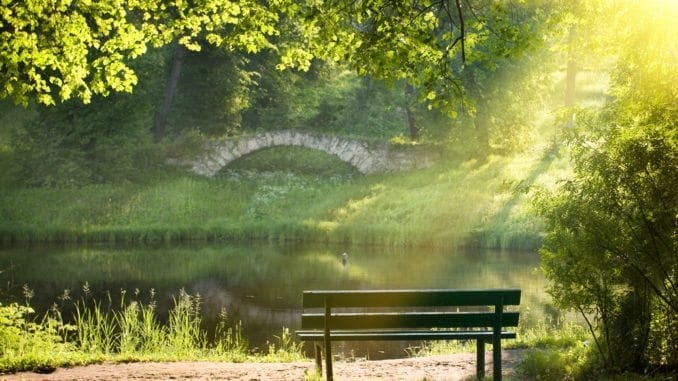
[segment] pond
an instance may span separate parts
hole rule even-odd
[[[203,319],[208,327],[217,322],[221,311],[225,311],[232,322],[240,321],[251,348],[264,348],[286,327],[294,331],[300,324],[302,290],[314,289],[497,288],[522,288],[521,318],[529,325],[544,319],[558,317],[545,293],[546,281],[538,270],[539,258],[535,252],[474,250],[449,250],[426,248],[390,248],[367,246],[326,245],[290,243],[285,244],[242,244],[182,245],[150,247],[125,247],[113,246],[17,247],[0,249],[0,302],[23,301],[22,288],[26,284],[35,293],[30,303],[37,311],[45,311],[55,303],[63,303],[60,297],[66,289],[71,299],[68,304],[83,297],[83,286],[85,282],[98,300],[120,300],[121,290],[126,290],[126,298],[137,298],[147,304],[153,289],[158,306],[159,315],[162,319],[182,288],[192,295],[200,294]],[[339,346],[337,353],[375,358],[402,356],[408,344],[369,344],[352,343]],[[342,263],[342,253],[347,253],[346,264]]]

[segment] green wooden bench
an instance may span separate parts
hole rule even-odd
[[[501,380],[501,339],[516,338],[515,332],[506,331],[505,327],[517,327],[520,313],[505,311],[505,306],[519,306],[521,293],[518,289],[457,290],[449,289],[430,290],[352,290],[304,291],[301,329],[295,332],[301,341],[315,341],[317,370],[322,373],[322,364],[320,342],[324,342],[327,381],[333,380],[331,341],[420,340],[477,340],[477,358],[476,371],[478,379],[484,377],[485,342],[493,344],[493,380]]]

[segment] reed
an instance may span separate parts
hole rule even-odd
[[[100,302],[95,302],[91,309],[86,306],[79,303],[76,304],[75,320],[76,334],[75,342],[78,347],[85,352],[96,353],[104,355],[109,355],[113,353],[119,338],[116,333],[117,323],[115,315],[108,310],[104,310]]]
[[[263,353],[251,352],[242,336],[242,324],[227,325],[225,311],[212,338],[208,338],[208,334],[201,324],[200,297],[180,290],[169,313],[168,324],[161,324],[155,312],[155,304],[152,291],[149,303],[142,303],[136,290],[133,298],[129,298],[123,289],[120,305],[114,309],[110,293],[105,303],[92,299],[86,291],[83,298],[73,303],[75,310],[71,323],[64,319],[61,310],[68,299],[64,298],[42,317],[37,317],[29,305],[23,306],[15,303],[6,306],[0,305],[0,373],[25,370],[46,371],[56,367],[105,361],[171,361],[190,360],[283,362],[304,359],[300,345],[292,340],[289,330],[285,329]]]

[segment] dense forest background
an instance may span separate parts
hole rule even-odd
[[[9,99],[2,102],[3,181],[5,185],[54,186],[80,185],[138,179],[161,167],[168,156],[198,154],[200,143],[209,138],[250,134],[263,131],[296,129],[362,139],[434,145],[438,149],[467,154],[476,150],[478,137],[469,108],[460,109],[462,115],[453,119],[441,109],[431,109],[419,102],[404,82],[390,83],[356,75],[343,67],[318,61],[306,72],[276,70],[277,57],[264,53],[252,56],[245,56],[205,46],[200,52],[184,52],[175,95],[168,110],[162,116],[163,97],[175,58],[172,49],[161,49],[140,57],[133,65],[140,79],[134,92],[94,98],[87,106],[75,100],[54,106],[31,105],[27,108],[14,106]],[[537,132],[533,116],[548,102],[552,89],[546,86],[563,86],[556,81],[540,82],[559,66],[552,60],[548,71],[546,65],[538,72],[516,67],[506,73],[495,73],[494,92],[488,114],[490,133],[488,139],[492,148],[477,154],[484,155],[497,151],[507,152],[528,147]],[[162,135],[154,141],[154,131],[162,117]]]

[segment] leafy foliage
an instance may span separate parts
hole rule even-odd
[[[490,69],[502,58],[518,54],[528,48],[531,42],[536,41],[532,23],[516,21],[537,16],[538,3],[525,4],[514,8],[507,2],[484,1],[478,2],[446,1],[425,1],[412,3],[397,1],[372,0],[355,2],[339,2],[329,7],[326,3],[308,2],[300,13],[309,18],[300,34],[315,55],[324,59],[336,62],[345,62],[360,75],[368,75],[389,81],[406,80],[420,91],[419,98],[435,105],[442,106],[451,113],[455,113],[455,105],[464,100],[465,89],[461,78],[468,65],[483,65]],[[283,67],[287,60],[282,56]]]
[[[147,128],[151,98],[138,91],[135,95],[117,94],[108,98],[96,97],[93,101],[91,107],[72,101],[58,105],[55,109],[37,105],[38,116],[31,123],[19,128],[13,129],[11,140],[14,158],[20,167],[19,175],[24,185],[37,186],[76,186],[85,184],[138,179],[143,172],[161,163],[161,148],[152,145]]]
[[[677,246],[675,235],[678,200],[674,189],[678,176],[676,169],[676,136],[663,126],[636,125],[605,132],[604,141],[591,142],[592,135],[578,137],[575,141],[576,176],[545,204],[543,212],[549,222],[549,234],[543,252],[543,261],[547,276],[554,281],[551,292],[563,307],[579,309],[584,314],[592,314],[603,323],[602,341],[608,346],[604,354],[607,361],[614,365],[639,365],[638,361],[652,359],[659,362],[661,358],[651,358],[665,351],[657,348],[654,355],[647,353],[649,335],[663,337],[662,341],[676,352],[676,322],[671,318],[678,310],[678,296],[676,292]],[[669,318],[657,332],[649,332],[653,314]],[[631,362],[623,355],[631,355],[636,363]]]
[[[236,52],[228,53],[221,49],[203,43],[202,51],[189,53],[184,60],[178,92],[169,116],[170,133],[179,136],[191,130],[198,131],[207,136],[220,136],[237,134],[242,126],[242,114],[251,107],[251,93],[256,91],[256,79],[260,75],[248,67],[248,59]]]
[[[406,80],[421,91],[420,98],[438,105],[451,105],[462,101],[465,90],[460,80],[466,65],[480,64],[491,70],[503,58],[518,54],[536,41],[534,23],[525,21],[540,18],[540,2],[527,2],[516,8],[508,2],[429,1],[413,3],[387,0],[325,2],[278,0],[260,4],[254,1],[227,2],[214,0],[194,2],[173,1],[169,2],[119,0],[68,2],[30,0],[25,2],[5,0],[0,15],[0,65],[3,69],[1,97],[13,97],[25,105],[30,98],[46,105],[76,97],[89,104],[94,94],[108,95],[112,91],[131,91],[138,78],[128,62],[146,53],[149,45],[160,47],[176,40],[190,49],[200,50],[200,40],[223,48],[251,53],[272,47],[281,57],[280,68],[293,67],[308,70],[314,58],[349,64],[360,75],[370,75],[390,81]]]
[[[146,53],[149,45],[157,47],[166,45],[175,40],[193,50],[201,48],[196,42],[200,38],[228,49],[242,49],[252,53],[269,45],[268,37],[276,33],[276,12],[255,1],[223,1],[219,0],[179,1],[134,0],[76,1],[2,0],[0,10],[0,98],[11,97],[26,105],[31,98],[43,104],[50,105],[73,98],[89,103],[95,94],[108,95],[112,90],[129,92],[139,79],[128,62]]]
[[[60,362],[64,364],[73,364],[73,356],[69,355],[73,348],[72,344],[64,343],[60,334],[66,327],[51,316],[46,316],[40,321],[36,322],[32,320],[31,316],[34,312],[31,307],[13,303],[5,306],[0,305],[0,368],[4,371],[30,370],[39,371],[53,370]]]
[[[676,69],[671,57],[675,49],[669,30],[678,9],[669,6],[652,8],[637,6],[634,14],[641,20],[654,20],[653,32],[619,37],[630,46],[618,44],[620,57],[613,75],[613,93],[616,99],[600,112],[579,113],[579,126],[569,141],[574,162],[575,175],[554,193],[541,196],[539,209],[548,222],[548,235],[542,253],[544,271],[553,282],[550,291],[560,306],[578,310],[587,318],[595,335],[597,348],[605,366],[620,369],[642,369],[648,364],[678,365],[678,255],[678,194],[675,189],[678,179],[678,138],[676,104],[678,100],[675,88]]]
[[[315,63],[308,72],[280,71],[274,69],[271,58],[258,57],[250,63],[251,70],[257,73],[254,86],[250,89],[251,99],[251,107],[243,113],[243,129],[252,130],[272,130],[297,128],[338,135],[377,138],[385,140],[404,132],[406,127],[402,96],[401,92],[368,77],[359,77],[342,66],[325,63]]]
[[[347,64],[359,74],[385,80],[400,89],[416,87],[419,99],[441,107],[451,116],[462,110],[474,114],[473,98],[495,98],[501,90],[486,90],[477,78],[490,77],[484,83],[499,83],[489,74],[536,44],[544,18],[540,1],[531,1],[515,6],[509,2],[428,1],[417,3],[385,0],[325,3],[279,0],[268,3],[204,1],[159,3],[152,1],[109,0],[95,5],[87,1],[74,3],[6,2],[0,21],[8,29],[0,35],[0,66],[8,68],[0,97],[12,97],[26,105],[31,98],[48,105],[74,98],[89,104],[98,95],[106,96],[112,91],[131,91],[139,76],[147,74],[134,64],[149,53],[147,46],[162,47],[175,40],[193,50],[208,50],[189,56],[169,123],[175,135],[194,129],[208,135],[234,134],[240,128],[281,128],[297,127],[327,129],[350,134],[359,129],[390,138],[414,115],[418,121],[413,137],[422,129],[425,136],[440,135],[441,125],[448,128],[449,121],[410,103],[409,96],[398,90],[385,90],[371,78],[360,81],[340,71]],[[272,55],[244,56],[268,48],[282,58],[278,68],[293,67],[311,71],[307,75],[291,72],[280,73],[273,69]],[[503,120],[509,128],[525,124],[508,116],[527,107],[489,114],[489,121]],[[81,166],[66,158],[63,172],[77,172]],[[504,147],[516,143],[507,141],[504,127],[498,140]],[[315,58],[337,63],[338,67],[319,65]],[[53,32],[61,26],[69,38]],[[79,148],[71,145],[73,156]]]

